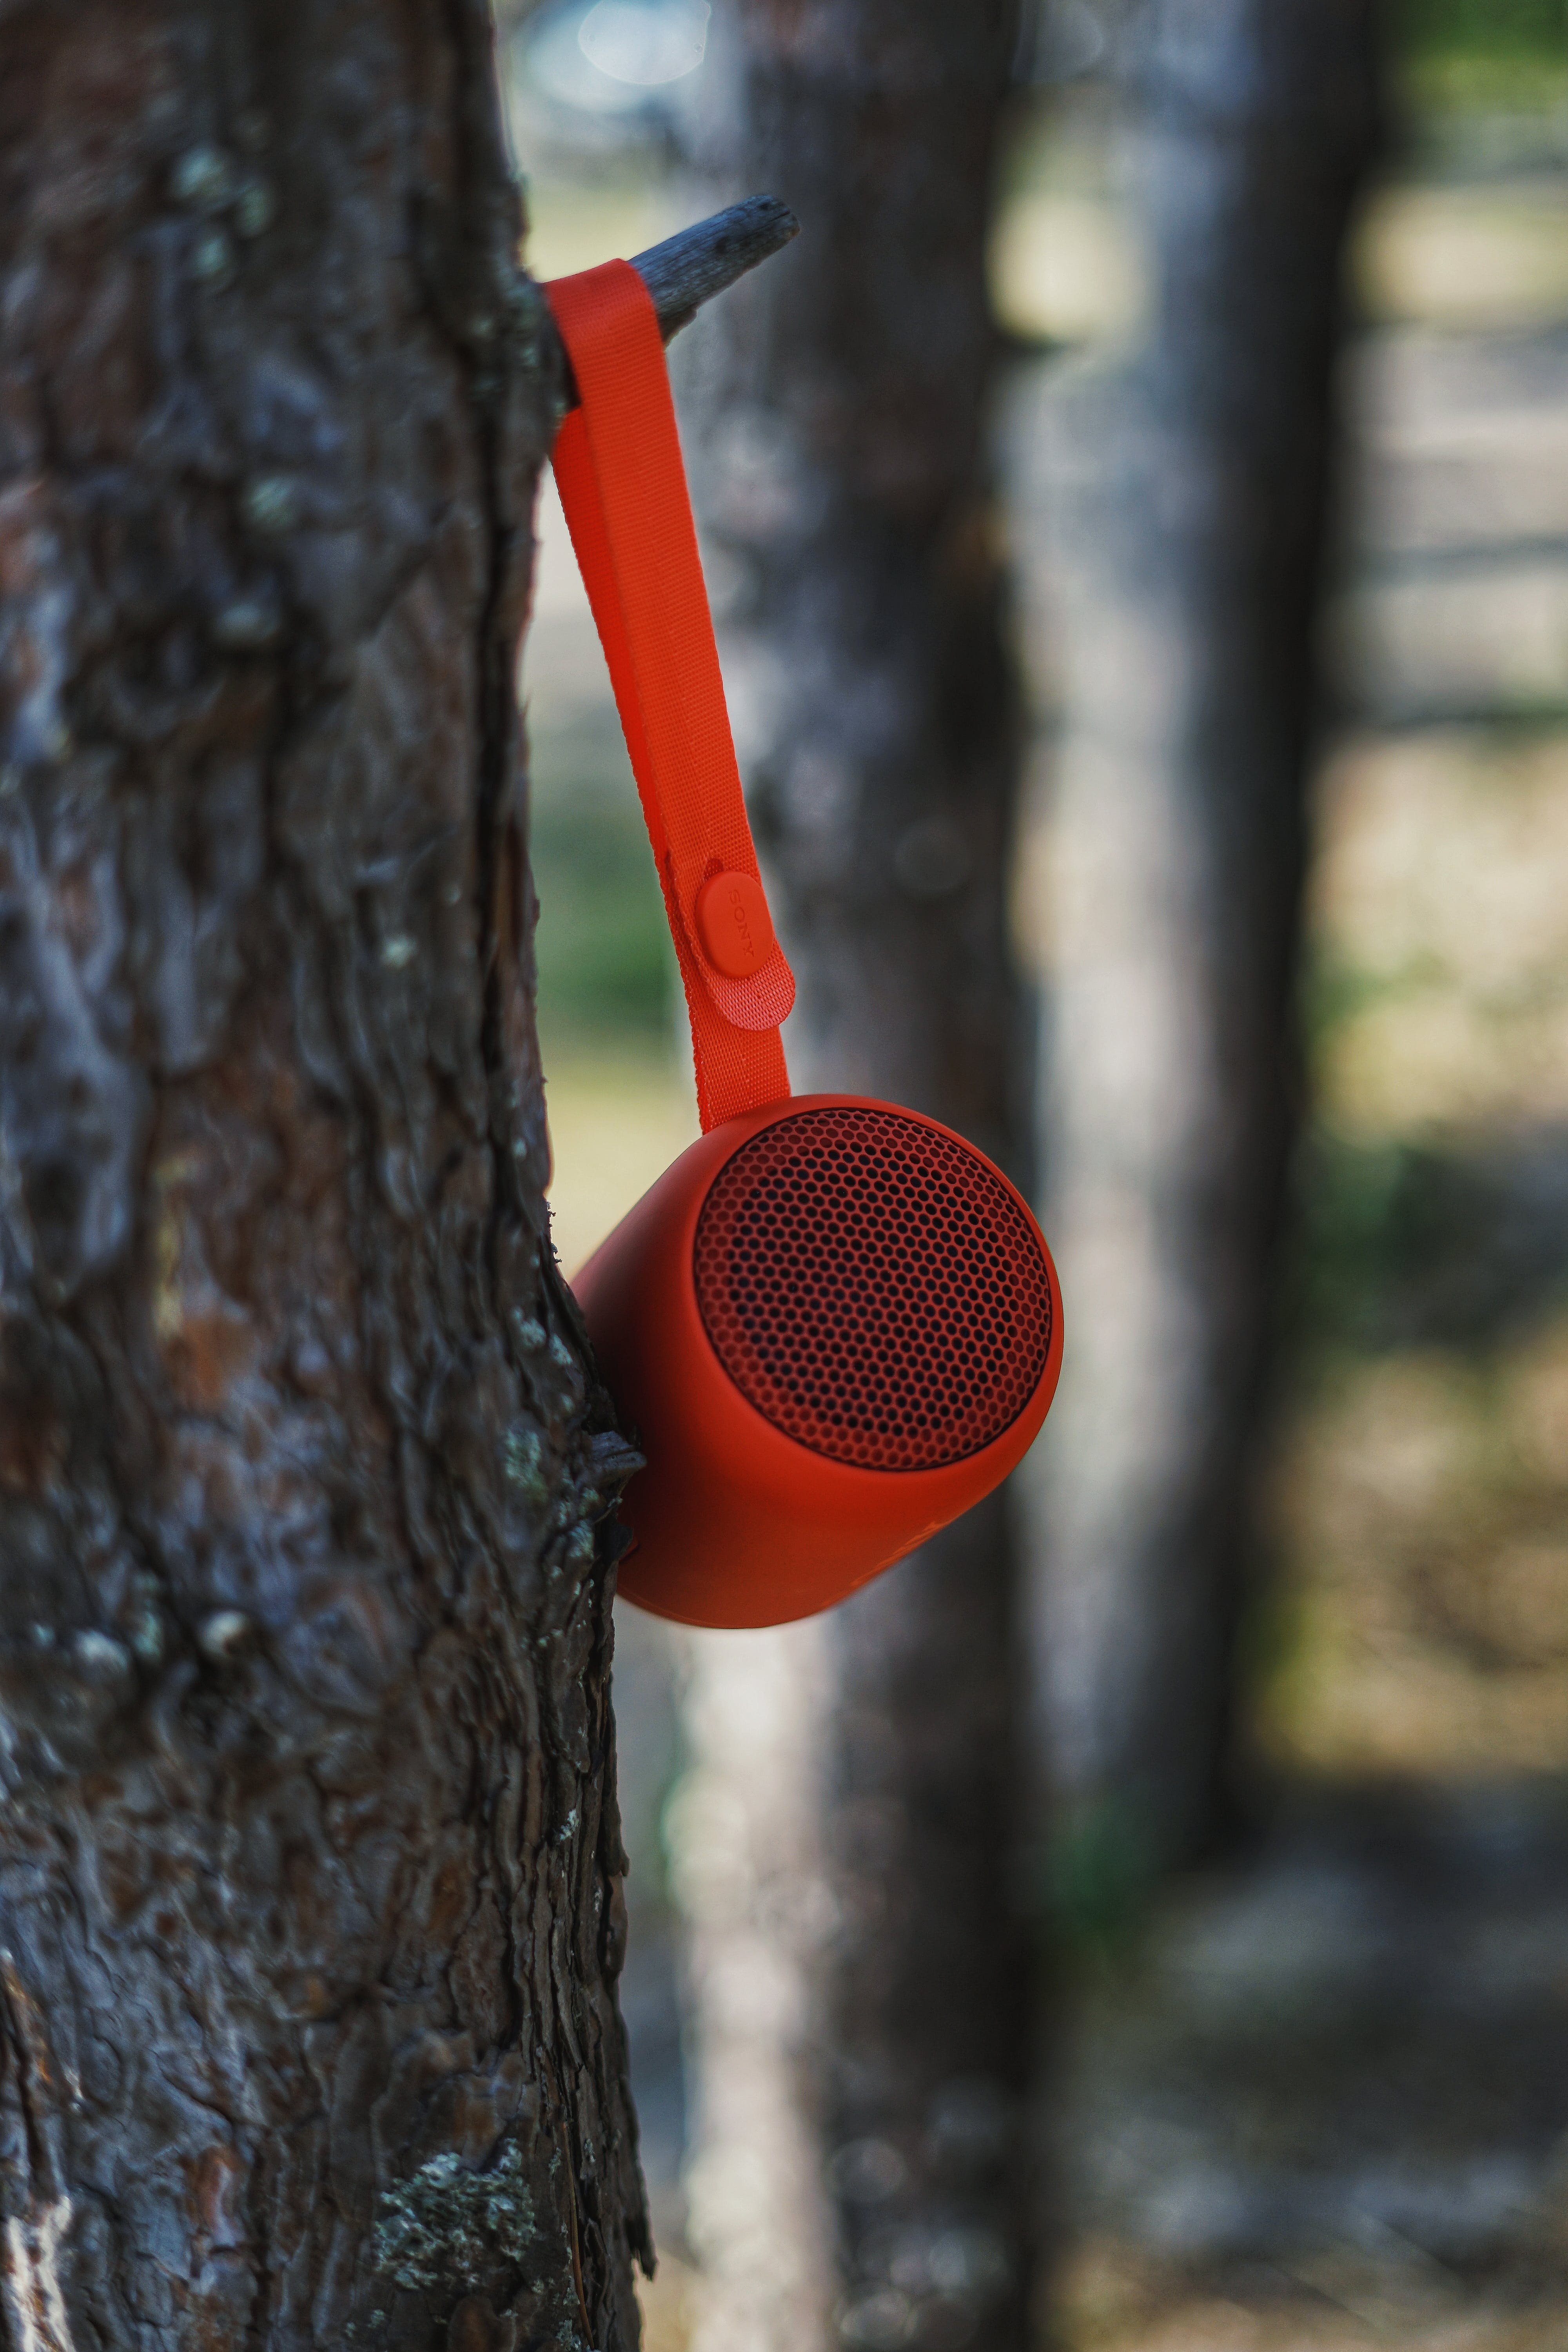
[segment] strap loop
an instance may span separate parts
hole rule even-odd
[[[772,933],[741,787],[673,411],[663,345],[651,297],[631,265],[618,259],[543,288],[576,376],[581,404],[562,424],[552,456],[557,484],[608,667],[659,877],[687,1001],[702,1129],[790,1094],[778,1027],[794,1003],[794,976]],[[732,888],[705,888],[721,877],[738,877]]]

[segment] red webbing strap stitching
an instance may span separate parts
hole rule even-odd
[[[704,879],[719,870],[759,875],[739,778],[657,319],[647,288],[626,262],[614,261],[544,288],[574,367],[582,404],[562,424],[552,457],[557,483],[609,670],[659,876],[687,1002],[703,1130],[741,1111],[789,1096],[779,1025],[794,1001],[794,976],[777,946],[761,969],[745,981],[728,978],[710,964],[696,940],[695,901]]]

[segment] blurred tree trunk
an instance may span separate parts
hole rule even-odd
[[[1069,1897],[1095,1904],[1131,1873],[1199,1849],[1223,1822],[1237,1627],[1248,1553],[1248,1505],[1275,1308],[1273,1280],[1301,1101],[1294,997],[1317,688],[1313,635],[1324,554],[1345,231],[1375,131],[1374,0],[1147,0],[1129,12],[1118,62],[1135,215],[1152,279],[1148,328],[1130,365],[1032,380],[1014,409],[1015,485],[1029,564],[1045,572],[1046,667],[1060,671],[1059,740],[1051,750],[1054,898],[1045,923],[1055,975],[1040,1117],[1048,1171],[1047,1226],[1061,1263],[1073,1336],[1061,1395],[1032,1466],[1037,1688],[1065,1831]]]
[[[982,263],[995,141],[1016,38],[1011,0],[960,9],[935,0],[736,0],[715,24],[707,107],[710,169],[783,196],[802,218],[801,237],[711,331],[694,471],[750,803],[801,992],[789,1041],[794,1082],[889,1097],[942,1118],[1016,1169],[1022,1028],[1005,918],[1016,765],[1016,701],[1003,643],[999,542],[984,454],[994,351]],[[808,1998],[819,2053],[814,2123],[831,2188],[842,2340],[856,2345],[1021,2345],[1027,2284],[1027,2199],[1020,2152],[1031,2019],[1026,1952],[1009,1903],[1015,1776],[1014,1579],[1004,1502],[995,1498],[837,1612],[814,1637],[796,1631],[802,1707],[821,1705],[817,1846],[782,1912],[797,1932],[796,2031]],[[747,1785],[751,1726],[706,1706],[697,1748],[710,1780]],[[693,2221],[707,2261],[720,2270],[740,2218],[730,2168],[727,2201],[696,2198]],[[713,2000],[699,2021],[707,2056],[699,2111],[716,2116],[731,2029]],[[784,2299],[760,2341],[798,2352],[820,2320]],[[721,1985],[726,1973],[708,1922],[700,1924],[699,1978]],[[694,2178],[705,2191],[720,2170],[710,2152]]]
[[[627,1465],[550,1257],[514,660],[531,574],[531,506],[559,394],[525,278],[479,1],[116,0],[0,13],[0,2340],[16,2352],[110,2347],[631,2347],[637,2338],[629,2263],[647,2242],[616,1998],[622,1867],[607,1691],[613,1546],[603,1515]]]

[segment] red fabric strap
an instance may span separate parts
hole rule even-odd
[[[552,454],[556,480],[608,667],[659,877],[688,1003],[702,1129],[790,1094],[779,1028],[794,1000],[794,977],[778,946],[749,978],[734,979],[717,969],[702,948],[696,902],[705,879],[723,872],[760,878],[739,778],[657,318],[647,289],[629,264],[616,259],[543,289],[573,364],[582,404],[564,418]]]

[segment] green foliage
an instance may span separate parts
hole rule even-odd
[[[1568,97],[1568,0],[1399,0],[1392,21],[1396,51],[1403,63],[1405,87],[1417,112],[1440,118],[1498,110],[1523,116],[1551,113]]]
[[[1304,1665],[1310,1664],[1310,1647],[1317,1626],[1313,1612],[1299,1586],[1288,1580],[1279,1559],[1267,1555],[1255,1559],[1252,1577],[1243,1596],[1232,1656],[1232,1671],[1236,1686],[1267,1712],[1272,1700],[1278,1703]]]
[[[1402,997],[1447,978],[1442,961],[1430,954],[1414,956],[1398,968],[1372,973],[1319,952],[1309,954],[1300,982],[1300,1006],[1303,1027],[1311,1052],[1316,1053],[1337,1027],[1374,1005]]]
[[[1297,1324],[1311,1340],[1363,1346],[1374,1339],[1382,1307],[1392,1290],[1416,1275],[1443,1238],[1432,1156],[1401,1141],[1354,1147],[1321,1133],[1311,1139],[1305,1158],[1293,1302]]]
[[[1126,1792],[1113,1792],[1078,1808],[1058,1821],[1044,1856],[1044,1908],[1058,1948],[1068,1960],[1104,1967],[1126,1958],[1138,1946],[1163,1872],[1149,1811]]]
[[[1523,60],[1534,56],[1560,64],[1568,49],[1568,0],[1402,0],[1394,21],[1405,48],[1418,57],[1460,54],[1477,58],[1500,58]]]
[[[1320,1129],[1308,1140],[1299,1170],[1300,1213],[1293,1244],[1286,1311],[1294,1335],[1323,1366],[1336,1355],[1419,1345],[1479,1346],[1557,1314],[1568,1291],[1568,1229],[1564,1229],[1561,1149],[1549,1132],[1528,1157],[1520,1144],[1500,1153],[1419,1141],[1352,1142]]]
[[[541,911],[537,940],[541,1018],[547,1029],[593,1040],[655,1039],[666,1034],[669,1022],[670,961],[660,893],[630,777],[614,796],[604,791],[556,792],[534,810],[531,846]]]

